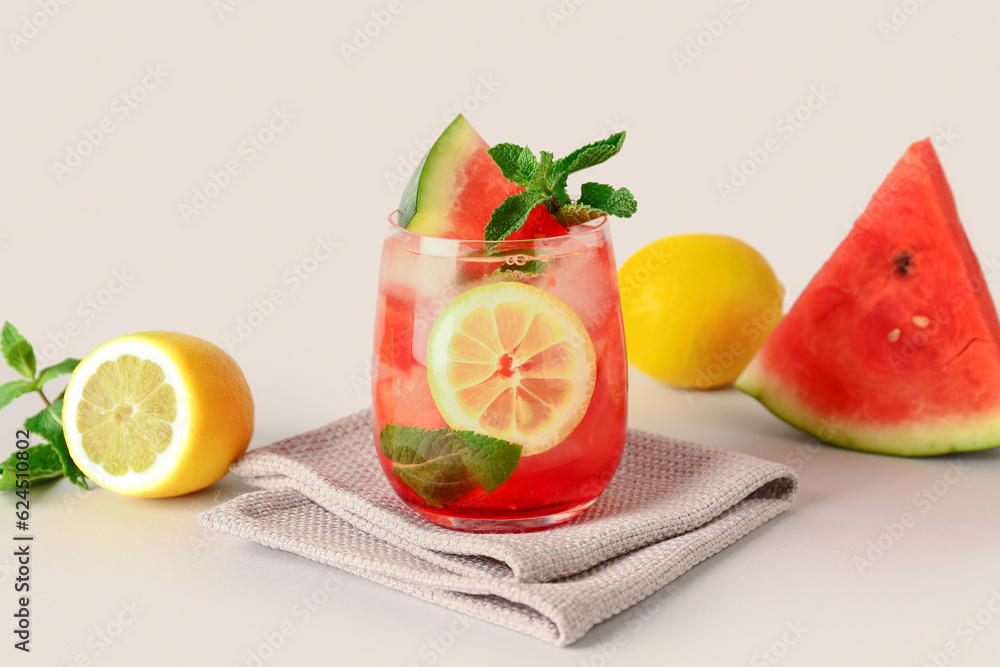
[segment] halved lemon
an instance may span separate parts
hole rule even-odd
[[[521,445],[523,456],[539,454],[558,444],[580,423],[590,403],[596,378],[596,360],[593,344],[579,316],[560,299],[532,285],[510,282],[484,285],[468,291],[453,300],[439,316],[429,336],[427,360],[428,378],[433,398],[444,420],[454,429],[470,430]]]
[[[154,331],[120,337],[103,344],[90,353],[74,370],[66,389],[62,413],[64,432],[71,457],[88,477],[100,486],[125,495],[152,497],[177,496],[207,487],[225,475],[230,464],[245,451],[253,434],[254,406],[250,390],[239,366],[225,351],[208,341],[181,333]]]

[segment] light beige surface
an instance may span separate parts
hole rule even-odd
[[[620,260],[659,235],[692,231],[730,232],[768,256],[792,298],[799,293],[911,141],[935,136],[968,233],[997,292],[998,91],[1000,6],[990,2],[728,0],[675,3],[551,0],[544,2],[291,2],[220,0],[162,3],[8,0],[0,18],[0,313],[36,343],[45,360],[83,354],[107,338],[143,329],[178,329],[231,347],[254,389],[258,410],[256,447],[366,406],[377,261],[385,216],[398,202],[397,171],[433,138],[457,104],[489,141],[515,140],[560,153],[615,129],[629,130],[624,152],[592,176],[634,190],[641,212],[613,228]],[[0,502],[0,664],[169,665],[220,665],[294,665],[327,662],[348,665],[589,665],[626,664],[875,665],[941,663],[982,666],[1000,654],[999,453],[929,461],[899,460],[818,447],[733,390],[691,397],[633,375],[631,425],[790,463],[801,469],[802,495],[789,513],[685,576],[640,607],[596,628],[572,649],[558,649],[448,612],[298,558],[202,532],[193,515],[242,489],[232,479],[194,496],[164,502],[123,499],[102,491],[78,494],[63,480],[33,496],[33,654],[24,657],[11,649],[13,506],[8,496]],[[744,159],[770,147],[767,161],[724,201],[717,188]],[[33,399],[0,412],[0,454],[13,448],[13,431]],[[100,131],[101,141],[68,173],[52,164]],[[187,222],[180,209],[207,188],[213,199]],[[343,53],[360,30],[375,33],[379,16],[386,25],[357,53]],[[674,57],[691,39],[708,45],[680,69]],[[259,308],[271,313],[249,332],[239,323]]]

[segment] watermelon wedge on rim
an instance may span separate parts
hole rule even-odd
[[[403,194],[399,208],[398,225],[411,231],[428,236],[481,242],[492,213],[507,197],[525,189],[506,179],[487,151],[490,147],[460,113],[441,134],[415,170]],[[545,205],[540,204],[533,209],[522,227],[506,238],[510,241],[524,240],[565,235],[569,232],[549,212]]]
[[[913,144],[888,176],[850,232],[806,288],[735,385],[786,422],[835,445],[886,454],[920,457],[1000,446],[1000,324],[981,269],[959,219],[952,193],[929,139]]]

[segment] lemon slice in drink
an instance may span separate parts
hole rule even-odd
[[[541,453],[560,443],[582,420],[593,394],[596,372],[596,359],[592,342],[581,320],[563,301],[541,289],[526,284],[509,282],[479,286],[459,296],[440,314],[430,334],[428,344],[428,378],[433,398],[444,420],[454,429],[470,430],[521,445],[523,457]]]
[[[69,453],[83,472],[99,486],[127,495],[153,497],[177,496],[207,487],[225,475],[230,464],[246,450],[253,432],[254,408],[251,393],[240,368],[226,352],[208,341],[175,332],[145,332],[114,339],[96,348],[74,370],[65,393],[62,416]]]

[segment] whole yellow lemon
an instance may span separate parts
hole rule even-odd
[[[738,377],[782,317],[784,290],[765,258],[748,244],[729,236],[706,234],[686,234],[662,238],[642,248],[625,262],[618,274],[629,362],[644,373],[676,387],[706,389],[728,385]]]

